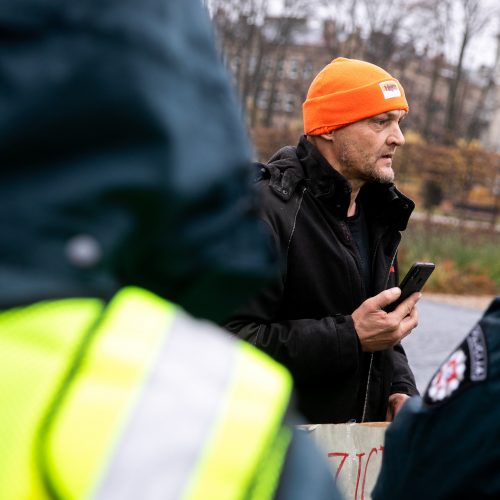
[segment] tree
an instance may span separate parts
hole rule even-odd
[[[291,44],[294,36],[305,24],[313,3],[307,0],[284,0],[281,12],[278,16],[270,16],[269,0],[248,0],[244,2],[233,0],[206,0],[219,38],[219,46],[225,60],[233,76],[235,85],[241,100],[242,106],[250,120],[251,127],[257,125],[260,120],[264,126],[272,126],[278,95],[278,90],[282,74],[281,69],[286,61],[287,51]],[[259,116],[259,112],[265,100],[263,116]]]
[[[219,39],[220,49],[225,60],[231,70],[238,93],[245,109],[251,87],[251,83],[255,77],[256,71],[262,70],[258,60],[263,56],[261,28],[269,11],[268,0],[248,0],[244,2],[233,0],[209,0],[209,7]]]
[[[445,141],[450,144],[454,142],[457,136],[458,112],[459,108],[458,97],[458,90],[463,78],[464,62],[465,55],[471,41],[487,24],[491,18],[491,11],[487,11],[482,7],[481,0],[460,0],[455,3],[461,11],[457,12],[461,19],[459,23],[460,29],[460,47],[458,57],[453,76],[450,80],[445,121],[445,128],[446,134]]]
[[[438,2],[434,0],[422,0],[415,4],[413,15],[414,19],[413,26],[413,39],[418,47],[424,40],[423,57],[427,61],[426,70],[428,67],[429,83],[428,88],[423,92],[422,107],[424,112],[420,124],[419,129],[423,137],[428,141],[440,142],[439,127],[435,119],[439,106],[436,96],[439,85],[443,84],[442,74],[446,67],[445,48],[446,41],[449,35],[449,27],[451,23],[451,0],[445,0]]]
[[[273,22],[273,29],[266,48],[271,49],[272,57],[268,60],[270,69],[268,84],[268,95],[267,104],[261,124],[265,127],[272,127],[275,108],[277,104],[278,89],[283,73],[283,67],[286,60],[287,53],[295,34],[307,27],[307,22],[313,3],[309,0],[284,0],[283,10],[279,16],[268,20]]]
[[[500,32],[496,36],[496,48],[495,61],[492,67],[487,67],[483,68],[485,83],[479,96],[478,101],[468,127],[466,138],[470,141],[479,138],[483,130],[485,123],[485,115],[488,102],[491,98],[496,89],[497,84],[496,80],[496,76],[500,70]],[[497,20],[500,21],[500,12],[496,12]]]

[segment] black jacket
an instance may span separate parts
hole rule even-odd
[[[431,380],[423,398],[416,397],[407,402],[388,429],[385,438],[385,448],[381,471],[372,495],[373,500],[398,499],[415,500],[500,499],[500,294],[490,305],[479,322],[472,329],[460,345],[454,349]]]
[[[397,283],[397,269],[396,252],[401,238],[400,231],[405,229],[414,204],[391,185],[369,184],[363,187],[358,198],[368,219],[373,259],[371,266],[373,290],[365,290],[361,275],[359,254],[350,234],[346,221],[350,197],[350,187],[346,180],[330,166],[312,144],[302,137],[297,148],[287,147],[279,151],[268,164],[261,166],[262,178],[258,183],[264,220],[269,227],[282,258],[283,267],[280,280],[249,305],[238,312],[227,325],[230,330],[261,348],[290,369],[295,378],[301,411],[312,423],[333,423],[349,421],[384,421],[388,396],[393,393],[417,394],[417,389],[402,346],[373,354],[363,353],[350,315],[364,300]]]

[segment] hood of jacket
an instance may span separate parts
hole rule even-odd
[[[139,285],[179,304],[195,315],[218,320],[273,274],[273,262],[258,221],[251,193],[250,150],[236,103],[214,45],[210,22],[196,0],[179,2],[119,0],[97,3],[91,0],[66,1],[6,0],[0,9],[2,40],[0,47],[0,158],[1,162],[0,197],[3,206],[0,212],[0,309],[41,299],[69,296],[110,296],[125,285]]]

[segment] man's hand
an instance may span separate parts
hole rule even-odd
[[[391,422],[400,410],[405,402],[409,399],[408,395],[400,393],[395,393],[389,396],[387,412],[386,413],[386,421]]]
[[[385,312],[383,308],[398,298],[401,293],[400,288],[396,287],[384,291],[364,301],[351,315],[363,352],[373,352],[388,349],[399,342],[411,332],[418,325],[418,315],[415,305],[421,296],[420,292],[414,293],[393,311],[389,313]]]

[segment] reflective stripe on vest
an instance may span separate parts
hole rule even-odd
[[[65,497],[128,498],[241,498],[250,486],[260,461],[277,449],[274,474],[258,487],[272,495],[286,447],[287,438],[276,441],[290,392],[290,377],[283,369],[246,344],[235,341],[210,324],[196,321],[149,293],[135,289],[127,289],[120,293],[107,308],[106,312],[68,385],[62,391],[63,397],[56,399],[42,430],[42,444],[44,465],[56,492]]]

